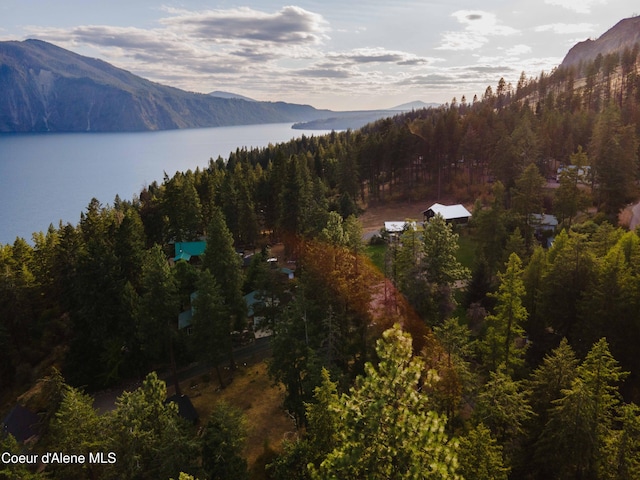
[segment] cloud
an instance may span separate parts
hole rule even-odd
[[[268,12],[247,8],[197,11],[163,7],[161,20],[146,28],[103,25],[84,25],[67,28],[30,27],[31,34],[82,54],[97,57],[154,81],[193,91],[231,90],[257,98],[303,102],[335,102],[338,97],[350,104],[356,98],[390,95],[406,95],[411,91],[418,97],[431,91],[440,93],[446,91],[449,97],[481,91],[489,84],[495,85],[500,77],[510,74],[516,79],[523,61],[519,56],[530,52],[529,46],[504,42],[492,54],[507,53],[510,57],[490,60],[477,56],[473,66],[457,67],[441,58],[423,55],[425,44],[415,47],[365,47],[359,48],[328,46],[331,28],[321,15],[296,7],[284,7]],[[448,31],[441,39],[441,50],[474,50],[497,38],[518,33],[515,29],[502,25],[495,15],[477,10],[459,10],[452,15],[458,22],[459,31]],[[468,54],[463,61],[474,61]]]
[[[552,32],[558,34],[565,34],[588,33],[592,32],[596,26],[594,24],[588,23],[569,24],[565,23],[555,23],[553,24],[549,24],[537,26],[534,30],[537,32]]]
[[[411,53],[399,51],[389,50],[382,48],[364,48],[360,49],[356,49],[346,52],[335,52],[327,54],[327,58],[331,60],[339,61],[351,64],[369,64],[373,63],[384,64],[392,64],[408,66],[427,65],[435,62],[438,59],[417,56]]]
[[[310,77],[323,78],[344,79],[352,77],[352,73],[344,69],[336,68],[325,68],[314,67],[306,69],[300,70],[294,73],[301,76]]]
[[[173,29],[178,29],[198,39],[215,43],[242,40],[257,41],[278,44],[318,44],[327,38],[328,26],[322,16],[295,6],[287,6],[274,13],[266,13],[246,7],[227,10],[212,10],[197,12],[168,9],[174,15],[161,20],[161,23]]]
[[[266,78],[271,74],[270,83],[283,71],[276,66],[279,61],[298,59],[316,59],[322,56],[317,47],[327,38],[328,25],[321,16],[298,7],[284,7],[277,12],[267,13],[247,8],[198,12],[164,8],[164,15],[153,28],[124,27],[105,25],[84,25],[67,28],[27,26],[26,31],[33,36],[91,56],[98,56],[109,62],[155,81],[171,80],[174,86],[191,89],[198,85],[215,83],[221,75],[256,74],[256,66],[260,65],[260,75]]]
[[[97,48],[100,55],[110,62],[117,61],[127,63],[127,59],[159,64],[169,64],[173,66],[211,59],[212,52],[202,49],[171,32],[154,29],[143,29],[132,27],[119,27],[99,25],[89,25],[69,28],[47,28],[33,27],[29,28],[30,34],[43,40],[50,41],[67,48],[76,49],[80,46],[85,46]]]
[[[522,55],[527,54],[532,52],[532,48],[530,46],[522,44],[518,44],[513,46],[505,50],[506,55],[510,57],[518,57]]]
[[[475,50],[480,48],[488,42],[488,37],[469,32],[445,32],[443,35],[442,41],[440,46],[435,48],[439,50],[451,50],[455,51],[470,50]]]
[[[545,3],[550,5],[557,6],[583,14],[587,14],[591,12],[592,7],[599,4],[603,5],[607,5],[607,0],[582,0],[578,1],[574,0],[545,0]]]
[[[314,48],[326,38],[327,24],[321,16],[297,7],[285,7],[274,13],[266,13],[248,8],[196,12],[164,8],[167,16],[159,20],[160,27],[147,29],[132,27],[119,27],[104,25],[90,25],[67,28],[51,28],[29,27],[28,31],[43,39],[55,42],[68,48],[80,45],[92,46],[100,49],[100,53],[108,57],[135,58],[139,60],[188,64],[192,61],[228,61],[234,57],[260,63],[265,63],[281,58],[312,57],[317,56]]]
[[[516,34],[518,31],[510,27],[502,25],[499,23],[495,14],[481,11],[467,10],[458,10],[451,15],[464,27],[464,31],[448,31],[443,34],[441,45],[435,48],[442,50],[451,50],[455,51],[468,50],[475,50],[480,48],[487,43],[492,36],[507,36]]]
[[[482,35],[496,35],[500,36],[507,35],[511,35],[518,32],[516,30],[507,26],[500,25],[495,14],[481,11],[460,10],[453,13],[452,16],[465,26],[466,31]]]

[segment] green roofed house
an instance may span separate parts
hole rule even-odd
[[[192,257],[199,257],[203,255],[206,248],[206,241],[196,241],[194,242],[176,242],[174,246],[175,255],[173,259],[176,262],[182,260],[189,262],[191,261]]]

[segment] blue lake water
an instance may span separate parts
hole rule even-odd
[[[104,204],[112,204],[116,195],[129,200],[145,186],[155,181],[162,182],[165,171],[170,177],[177,171],[207,167],[210,158],[228,158],[229,153],[243,147],[251,148],[284,142],[301,136],[322,135],[329,132],[314,130],[292,130],[290,123],[162,131],[156,132],[110,133],[4,134],[0,134],[0,244],[12,243],[19,236],[31,241],[32,232],[45,231],[51,223],[57,227],[59,221],[77,223],[81,214],[94,196]]]

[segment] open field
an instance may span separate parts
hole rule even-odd
[[[402,221],[407,219],[422,220],[422,212],[433,203],[421,202],[396,202],[392,203],[368,207],[365,211],[359,218],[363,227],[363,233],[365,234],[377,231],[384,226],[384,221]]]

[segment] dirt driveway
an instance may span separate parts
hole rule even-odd
[[[630,230],[634,231],[639,224],[640,226],[640,203],[636,203],[632,208],[632,216],[630,221],[629,228]]]
[[[371,234],[380,230],[384,225],[384,221],[403,221],[409,219],[421,221],[423,217],[422,212],[433,203],[419,203],[415,202],[411,203],[401,202],[403,203],[393,203],[369,207],[359,218],[363,227],[363,235]]]

